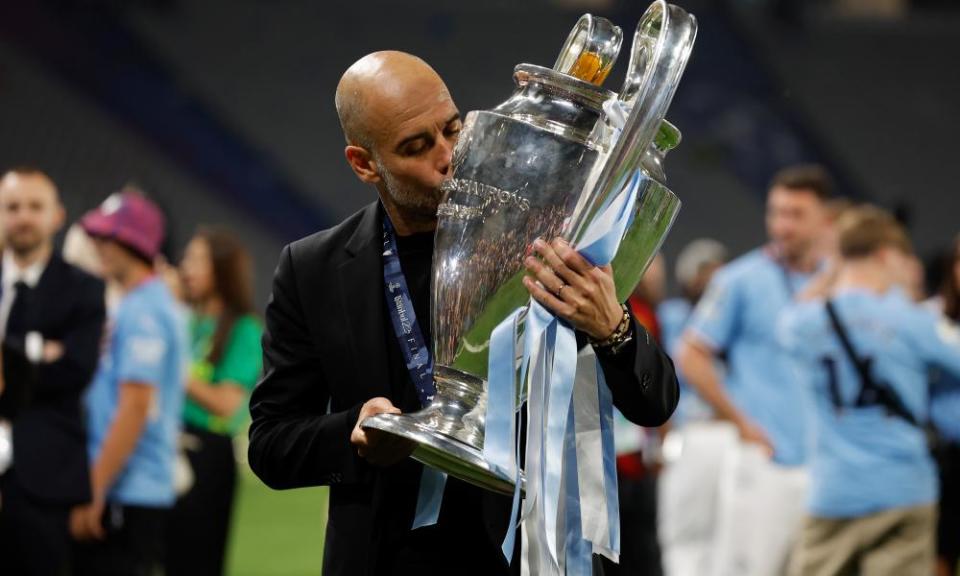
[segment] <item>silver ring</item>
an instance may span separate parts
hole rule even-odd
[[[561,284],[561,285],[557,290],[554,295],[558,298],[562,298],[561,297],[562,290],[568,286],[567,284]]]

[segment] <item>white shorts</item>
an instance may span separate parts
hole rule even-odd
[[[773,576],[783,574],[790,554],[801,530],[809,480],[806,468],[784,467],[770,461],[758,446],[741,442],[736,428],[728,422],[711,421],[692,423],[669,434],[664,443],[664,454],[669,462],[659,480],[658,530],[662,549],[664,571],[667,576]]]
[[[772,462],[758,445],[740,442],[721,472],[717,516],[717,527],[713,551],[713,565],[709,576],[778,576],[786,573],[789,558],[799,539],[802,529],[809,486],[809,470],[804,467],[786,467]]]
[[[666,576],[699,576],[710,573],[718,503],[719,478],[726,458],[731,457],[739,442],[737,429],[729,423],[716,421],[698,421],[670,431],[664,440],[663,453],[666,463],[658,481],[658,531],[661,547],[664,572]]]

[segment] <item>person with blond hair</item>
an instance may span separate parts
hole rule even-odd
[[[839,222],[840,263],[835,281],[826,299],[799,303],[781,317],[779,338],[795,359],[797,375],[814,395],[815,419],[810,491],[802,537],[790,571],[796,576],[827,576],[865,573],[874,576],[929,576],[933,569],[938,486],[936,468],[928,449],[925,425],[929,418],[929,370],[935,367],[960,376],[960,328],[934,311],[917,305],[907,291],[910,282],[911,244],[903,228],[886,212],[866,205],[849,211]]]

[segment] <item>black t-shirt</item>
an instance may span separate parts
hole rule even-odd
[[[380,518],[394,525],[390,528],[379,526],[395,535],[392,559],[382,558],[380,564],[386,570],[398,574],[442,574],[459,573],[496,575],[509,573],[497,544],[492,543],[485,526],[484,503],[495,499],[504,516],[509,515],[510,497],[492,494],[449,476],[446,486],[439,519],[436,525],[412,531],[413,510],[398,510],[387,519]],[[430,292],[433,246],[433,232],[397,237],[397,248],[401,266],[410,294],[419,327],[432,354],[430,316]],[[391,401],[405,413],[421,409],[412,379],[409,373],[388,312],[382,318],[387,341],[388,370],[391,386]],[[418,486],[422,465],[409,460],[397,464],[397,479],[414,480]],[[395,487],[399,490],[417,490],[411,484]],[[502,522],[505,536],[506,522]]]

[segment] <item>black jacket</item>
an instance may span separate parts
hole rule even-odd
[[[325,485],[331,486],[324,558],[324,574],[383,574],[383,555],[403,537],[403,526],[409,526],[416,500],[419,465],[409,460],[390,468],[375,468],[358,456],[349,439],[363,403],[376,396],[391,397],[386,348],[390,335],[383,334],[385,309],[383,287],[381,211],[375,202],[336,226],[290,244],[283,250],[275,275],[272,295],[267,307],[264,339],[264,377],[252,394],[249,460],[253,471],[268,485],[277,489]],[[615,403],[628,419],[640,425],[655,426],[665,422],[677,404],[678,388],[672,363],[637,324],[633,358],[602,365]],[[484,547],[494,555],[506,528],[510,499],[483,492],[483,519],[492,545]]]
[[[97,367],[105,318],[104,286],[102,281],[64,262],[59,255],[53,254],[36,286],[17,296],[11,309],[5,338],[2,345],[5,388],[0,398],[0,415],[13,421],[13,473],[23,490],[39,500],[64,504],[76,504],[90,500],[90,473],[81,404],[81,398]],[[25,335],[31,332],[39,332],[44,340],[60,342],[64,347],[64,356],[55,362],[34,364],[27,360],[25,353]]]

